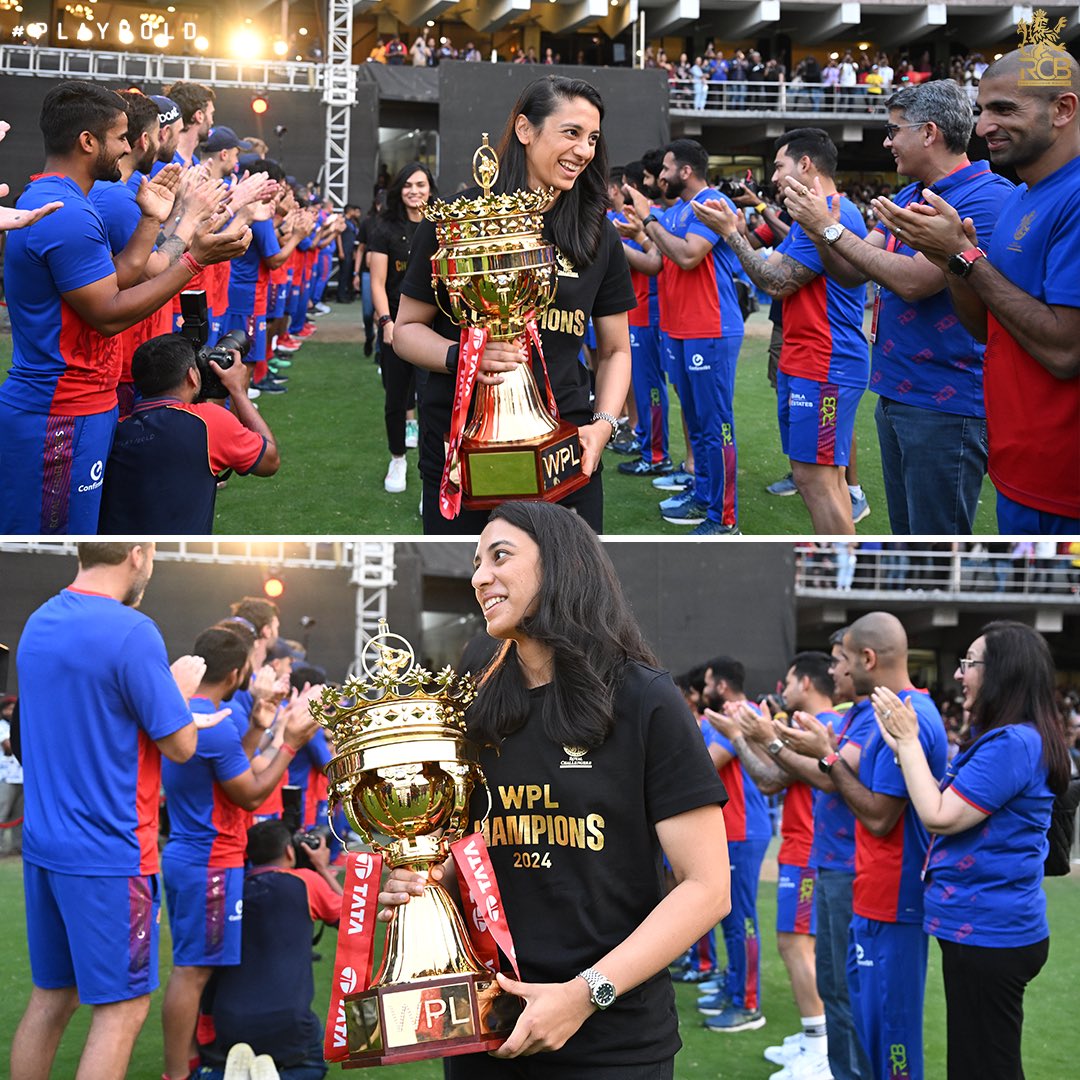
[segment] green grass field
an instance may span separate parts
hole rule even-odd
[[[216,534],[417,534],[421,529],[418,509],[420,482],[415,467],[415,451],[410,451],[409,489],[393,496],[382,489],[388,459],[383,418],[383,389],[375,367],[359,345],[359,310],[354,304],[319,321],[323,336],[355,340],[319,341],[319,333],[294,357],[288,394],[261,397],[258,404],[280,443],[283,464],[272,479],[232,478],[217,499]],[[789,470],[780,449],[775,410],[775,396],[766,379],[768,324],[763,313],[752,315],[739,363],[735,403],[739,464],[740,525],[745,535],[807,534],[812,525],[800,497],[769,497],[764,488]],[[660,497],[648,479],[619,475],[615,465],[626,459],[608,451],[604,460],[606,533],[686,536],[688,528],[664,523],[656,507]],[[857,421],[858,469],[873,512],[856,529],[865,536],[889,532],[873,412],[877,396],[868,393],[862,398]],[[976,533],[995,533],[993,489],[986,479],[976,524]],[[685,456],[677,396],[671,394],[671,456],[676,462]],[[0,336],[0,368],[10,360],[11,338]]]
[[[1047,880],[1052,945],[1048,965],[1027,991],[1024,1042],[1025,1072],[1033,1080],[1061,1080],[1076,1075],[1080,1048],[1080,1033],[1075,1022],[1076,971],[1080,969],[1080,869],[1067,878]],[[760,919],[763,941],[763,1007],[769,1021],[764,1029],[733,1035],[715,1035],[703,1029],[695,1009],[696,991],[692,986],[678,986],[677,996],[684,1046],[675,1063],[677,1080],[764,1080],[775,1068],[761,1058],[762,1049],[798,1029],[798,1018],[771,927],[775,925],[775,885],[763,880],[760,897]],[[30,991],[20,860],[0,860],[0,910],[6,914],[6,932],[0,939],[0,1077],[7,1076],[9,1043]],[[924,1032],[927,1080],[941,1080],[945,1075],[945,1027],[939,951],[931,941]],[[133,1078],[157,1078],[161,1071],[160,990],[154,993],[150,1016],[137,1043],[129,1074]],[[81,1008],[73,1020],[59,1050],[52,1076],[59,1078],[73,1077],[89,1020],[89,1010]],[[325,1017],[336,935],[328,929],[318,947],[322,957],[316,966],[316,1012]],[[388,1071],[401,1079],[432,1080],[443,1075],[437,1063],[399,1066]],[[171,948],[166,915],[162,911],[161,982],[167,980]]]

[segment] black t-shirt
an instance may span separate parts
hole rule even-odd
[[[556,745],[544,734],[540,712],[550,686],[531,691],[530,719],[495,750],[483,750],[481,760],[493,802],[484,828],[524,981],[562,982],[591,966],[628,936],[665,896],[661,848],[654,828],[658,822],[701,806],[726,802],[726,794],[685,701],[666,672],[630,662],[616,697],[614,730],[601,747],[589,751]],[[666,969],[620,997],[610,1009],[593,1014],[561,1050],[543,1060],[579,1066],[660,1062],[673,1056],[681,1046],[673,989]],[[487,809],[487,792],[475,791],[470,807],[473,830]]]
[[[403,221],[380,217],[374,222],[369,234],[367,253],[381,253],[387,255],[388,261],[386,280],[386,290],[391,317],[396,318],[400,300],[402,283],[409,260],[410,247],[419,224],[407,218]]]
[[[589,423],[592,415],[590,373],[578,359],[589,319],[628,311],[637,306],[622,243],[613,224],[605,219],[600,247],[596,259],[587,267],[559,270],[555,299],[540,319],[540,335],[552,388],[561,418],[579,426]],[[444,438],[449,430],[455,380],[447,374],[429,371],[421,408],[420,472],[427,478],[439,479],[444,465]],[[435,224],[424,220],[416,231],[401,294],[431,305],[437,304],[431,281],[431,258],[437,249]],[[434,331],[456,343],[460,337],[460,328],[438,308],[433,324]],[[542,368],[538,357],[533,356],[533,371],[544,401]],[[473,198],[481,192],[476,188],[461,193],[463,198]],[[444,288],[440,286],[442,305],[450,307]]]

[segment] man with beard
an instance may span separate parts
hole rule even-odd
[[[183,122],[172,161],[186,168],[199,163],[195,152],[197,147],[206,140],[212,130],[215,111],[215,92],[210,88],[201,84],[189,82],[176,82],[165,89],[165,94],[180,107]]]
[[[988,67],[979,85],[976,133],[985,139],[993,165],[1012,167],[1022,182],[1005,200],[986,251],[977,245],[987,238],[944,197],[929,189],[924,194],[928,207],[903,207],[884,197],[872,203],[887,226],[944,271],[957,314],[977,340],[986,342],[984,387],[989,441],[989,473],[998,493],[997,522],[1001,534],[1074,534],[1080,531],[1080,374],[1080,277],[1074,267],[1080,224],[1080,70],[1076,58],[1052,46],[1039,64],[1029,48],[1012,51]]]
[[[127,115],[122,97],[93,83],[71,81],[56,85],[45,97],[40,120],[46,151],[45,169],[28,184],[17,205],[29,211],[61,198],[65,206],[28,228],[9,234],[5,258],[5,284],[14,345],[11,371],[0,390],[0,457],[6,478],[0,490],[0,533],[93,533],[96,529],[104,470],[116,422],[121,353],[116,334],[148,316],[187,285],[202,266],[241,254],[250,242],[250,230],[241,224],[213,234],[211,221],[195,232],[188,252],[170,252],[168,268],[148,280],[141,279],[162,225],[172,213],[180,168],[167,166],[153,181],[143,182],[135,199],[142,215],[126,248],[113,259],[104,223],[87,196],[96,180],[120,180],[119,160],[129,151]]]
[[[92,1017],[78,1074],[123,1076],[158,980],[159,887],[157,842],[161,755],[182,763],[197,749],[196,725],[170,668],[160,630],[136,609],[153,570],[153,543],[79,543],[79,570],[72,584],[35,611],[22,631],[17,656],[25,795],[24,851],[27,932],[34,989],[11,1046],[11,1076],[47,1078],[62,1034],[80,1002],[91,1007]],[[198,683],[203,665],[183,661],[195,674],[187,693]]]
[[[162,782],[169,806],[170,834],[162,859],[173,947],[173,965],[162,1004],[166,1078],[182,1080],[196,1067],[194,1037],[200,998],[214,967],[240,963],[244,855],[251,814],[274,789],[291,760],[318,729],[308,710],[306,695],[293,702],[282,719],[284,738],[280,752],[266,751],[262,757],[274,756],[262,772],[254,773],[236,727],[228,722],[200,732],[195,753],[187,761],[162,768]],[[205,674],[190,703],[194,715],[216,713],[251,676],[251,644],[227,628],[212,627],[199,634],[193,650],[206,661]]]
[[[760,938],[757,907],[758,887],[761,865],[772,833],[766,800],[729,740],[710,722],[701,727],[709,753],[730,798],[724,809],[731,874],[731,911],[721,922],[728,962],[726,976],[715,992],[701,998],[697,1008],[704,1014],[706,1028],[712,1032],[731,1033],[760,1028],[767,1022],[761,1008]],[[744,665],[733,657],[719,656],[708,663],[705,676],[704,699],[708,709],[720,714],[728,704],[746,703]]]
[[[784,194],[788,209],[814,242],[828,272],[845,285],[862,285],[868,278],[876,282],[870,387],[879,397],[875,412],[892,533],[969,535],[973,527],[987,459],[983,375],[983,347],[959,321],[946,284],[946,273],[879,223],[864,241],[843,227],[818,195],[788,181]],[[962,216],[972,218],[979,236],[988,241],[1012,183],[992,173],[988,161],[970,161],[966,152],[975,120],[966,90],[948,79],[905,86],[889,98],[884,145],[895,159],[898,172],[918,179],[898,193],[894,200],[899,207],[921,202],[924,187],[949,200]]]
[[[167,164],[172,163],[177,147],[179,137],[183,124],[180,108],[173,100],[163,95],[151,95],[150,99],[158,107],[159,119],[159,136],[156,159],[148,173],[152,178]]]
[[[161,130],[158,105],[136,89],[119,92],[128,113],[128,140],[131,150],[119,160],[120,179],[113,181],[97,180],[91,190],[90,200],[104,221],[113,257],[119,256],[138,227],[142,214],[136,198],[157,157]],[[215,209],[223,193],[221,185],[209,185],[204,181],[194,184],[182,185],[165,235],[159,235],[159,244],[147,258],[144,273],[150,277],[167,268],[188,246],[198,225]],[[130,413],[136,397],[131,372],[132,358],[137,347],[150,338],[169,332],[170,314],[168,306],[163,307],[119,335],[122,369],[117,389],[120,420]]]
[[[795,719],[801,729],[777,729],[777,739],[818,760],[819,764],[855,817],[855,872],[847,958],[848,986],[855,1029],[875,1080],[901,1075],[920,1080],[924,1077],[922,1032],[928,938],[923,929],[922,873],[929,837],[909,800],[905,780],[895,756],[872,724],[855,768],[850,764],[851,754],[834,748],[827,727],[810,714],[800,712]],[[908,671],[908,642],[905,628],[894,615],[881,611],[866,614],[847,627],[839,651],[837,674],[848,673],[855,695],[868,696],[875,687],[886,686],[913,707],[919,719],[919,739],[935,777],[945,773],[947,740],[940,713],[928,694],[912,687]],[[785,750],[781,765],[789,761]]]
[[[695,526],[694,535],[737,534],[737,461],[733,408],[736,363],[743,338],[743,321],[733,280],[738,262],[717,234],[697,219],[692,207],[705,199],[721,200],[734,210],[729,200],[707,184],[708,154],[698,142],[680,138],[667,146],[660,179],[668,197],[680,200],[660,222],[645,195],[627,186],[625,216],[652,243],[645,272],[662,275],[659,280],[660,322],[664,354],[682,403],[694,452],[695,474],[693,486],[659,506],[665,521]],[[685,370],[685,385],[681,386],[673,371]]]

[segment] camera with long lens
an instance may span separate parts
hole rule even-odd
[[[208,316],[205,290],[184,290],[180,294],[182,321],[181,334],[196,348],[196,363],[201,376],[201,389],[197,400],[201,402],[210,399],[223,399],[229,397],[229,393],[210,364],[211,359],[223,369],[229,369],[234,363],[233,351],[238,352],[242,360],[250,351],[251,339],[243,331],[233,330],[222,336],[213,347],[207,346],[210,326]]]
[[[760,199],[765,193],[765,185],[760,184],[754,177],[752,171],[748,169],[744,176],[722,179],[716,186],[718,191],[732,200],[745,195],[743,184],[756,196]]]

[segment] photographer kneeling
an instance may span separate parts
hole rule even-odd
[[[130,415],[119,423],[106,467],[99,530],[102,534],[210,534],[213,530],[214,508],[218,482],[232,470],[243,475],[273,476],[281,462],[272,432],[247,396],[249,371],[236,348],[227,352],[233,363],[224,368],[211,355],[200,365],[195,344],[179,334],[167,334],[150,339],[134,351],[132,377],[141,398]],[[230,400],[232,411],[205,399],[219,396]]]
[[[312,966],[312,924],[317,920],[336,926],[340,917],[341,887],[329,867],[329,850],[321,835],[313,848],[306,836],[304,850],[314,870],[298,869],[294,836],[281,821],[264,821],[248,829],[248,870],[244,880],[241,961],[237,966],[217,968],[205,994],[202,1009],[212,1017],[215,1034],[213,1043],[199,1046],[202,1065],[192,1080],[221,1080],[230,1048],[239,1042],[250,1046],[254,1054],[271,1056],[282,1080],[317,1080],[325,1075],[322,1025],[310,1008],[315,993]]]

